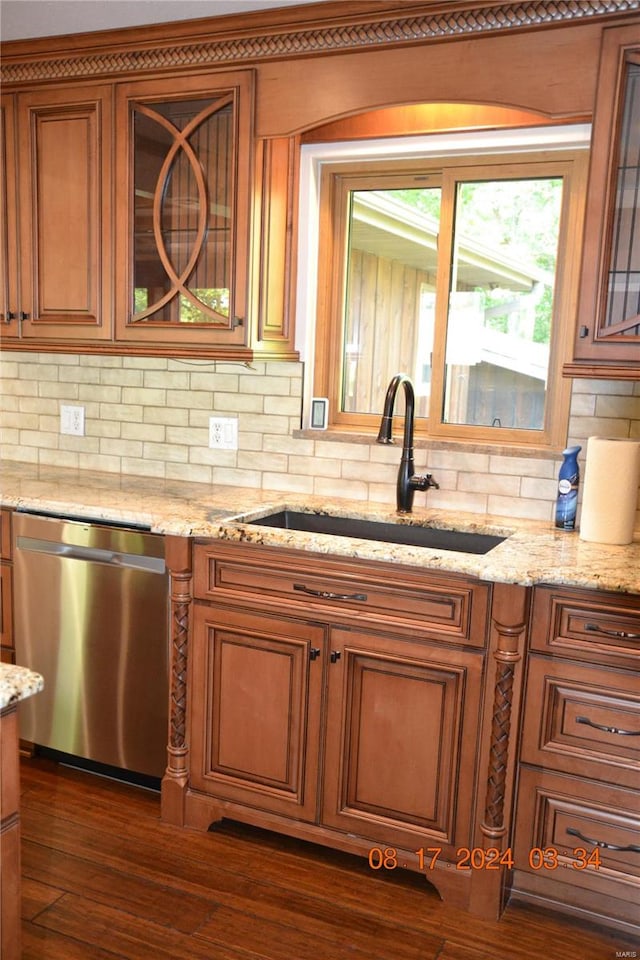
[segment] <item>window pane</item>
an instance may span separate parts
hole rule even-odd
[[[440,211],[440,188],[408,188],[400,190],[367,190],[351,192],[348,231],[344,346],[341,410],[349,413],[380,414],[386,389],[392,376],[401,371],[412,376],[416,390],[416,414],[427,417],[430,390],[438,235]]]
[[[448,423],[542,430],[544,423],[562,187],[561,178],[458,182],[456,192],[446,349],[445,390],[443,420]]]

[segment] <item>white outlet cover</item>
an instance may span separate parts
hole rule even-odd
[[[67,405],[61,405],[60,410],[60,433],[68,435],[81,436],[85,436],[85,410],[84,406]]]
[[[218,417],[209,417],[209,447],[213,449],[238,450],[238,422],[237,418]]]

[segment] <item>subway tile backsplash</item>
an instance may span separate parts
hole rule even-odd
[[[323,434],[312,436],[300,432],[303,364],[294,362],[255,361],[250,364],[203,360],[11,352],[0,357],[0,456],[7,460],[91,469],[134,475],[350,498],[393,502],[399,450],[366,443],[336,441]],[[416,500],[449,509],[552,520],[560,457],[507,455],[436,444],[416,449],[416,470],[433,472],[441,487]],[[574,380],[568,442],[583,445],[582,463],[589,435],[640,437],[640,382],[583,380]],[[211,415],[238,417],[239,448],[236,452],[208,448],[208,423]],[[85,407],[86,436],[60,435],[59,405],[76,403]],[[640,533],[640,510],[636,529]]]

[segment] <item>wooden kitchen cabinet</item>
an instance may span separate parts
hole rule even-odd
[[[110,155],[111,91],[110,86],[57,87],[3,96],[2,204],[3,208],[2,293],[2,336],[6,339],[57,341],[102,340],[111,336],[111,171]]]
[[[0,98],[0,298],[0,329],[3,337],[15,336],[18,330],[17,315],[17,306],[19,298],[18,286],[17,212],[15,201],[16,185],[15,96],[3,94]]]
[[[637,380],[640,361],[640,24],[604,29],[593,126],[576,341],[574,353],[575,361],[565,372],[592,377],[624,377]]]
[[[461,773],[473,768],[477,751],[479,695],[482,658],[477,654],[462,654],[423,642],[320,624],[296,618],[249,614],[239,609],[210,607],[197,602],[194,613],[193,694],[191,740],[194,757],[191,784],[221,799],[328,826],[408,849],[427,841],[447,847],[451,859],[455,859],[455,843],[470,843],[472,782]],[[320,743],[325,739],[321,801],[318,796]]]
[[[0,953],[4,960],[21,960],[21,933],[20,926],[21,904],[21,869],[19,804],[20,798],[18,749],[18,721],[16,704],[12,704],[0,710]]]
[[[514,890],[580,915],[588,910],[591,916],[625,930],[638,932],[637,902],[640,895],[640,846],[637,841],[640,824],[640,805],[637,788],[640,771],[640,692],[637,679],[640,662],[640,598],[631,596],[542,586],[534,589],[529,657],[524,702],[514,853],[515,865]]]
[[[286,209],[292,198],[291,145],[285,139],[273,149],[260,145],[261,169],[254,166],[253,71],[243,70],[100,84],[23,90],[2,96],[0,169],[0,332],[7,348],[37,349],[42,342],[48,350],[212,356],[247,359],[257,352],[289,358],[296,356],[284,312],[288,291],[282,258],[290,258],[291,228]],[[250,265],[252,217],[255,221],[256,267]],[[269,188],[284,177],[285,191],[272,196]],[[281,282],[272,277],[277,265]]]
[[[481,745],[482,733],[491,728],[491,697],[485,697],[491,589],[479,581],[379,563],[365,563],[280,549],[219,541],[195,543],[193,554],[193,607],[187,687],[189,691],[187,787],[179,815],[185,824],[204,828],[226,816],[368,856],[372,848],[393,848],[409,868],[421,869],[417,849],[439,847],[441,861],[429,879],[456,903],[468,903],[472,875],[455,867],[463,849],[481,843],[482,777],[487,774],[488,752]]]
[[[116,150],[116,208],[120,213],[116,235],[116,280],[117,302],[116,339],[122,343],[162,347],[203,346],[243,347],[249,343],[248,317],[250,191],[253,165],[252,140],[253,76],[251,70],[126,82],[117,86]]]
[[[194,611],[194,636],[192,662],[193,690],[191,724],[192,752],[191,785],[217,798],[311,822],[316,818],[321,704],[324,667],[325,630],[319,625],[308,621],[247,612],[234,608],[219,608],[197,602]]]
[[[321,822],[343,832],[361,835],[385,847],[414,850],[424,846],[441,848],[443,857],[454,864],[459,846],[472,846],[473,786],[477,772],[480,694],[483,659],[479,653],[465,653],[428,643],[428,629],[411,640],[354,628],[335,627],[331,630],[327,696],[326,736]]]
[[[14,655],[12,605],[12,579],[13,575],[11,529],[11,511],[3,508],[0,512],[0,659],[4,662],[12,663]]]

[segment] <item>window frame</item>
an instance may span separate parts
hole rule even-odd
[[[442,418],[445,377],[445,357],[450,265],[438,271],[429,417],[416,417],[415,430],[417,438],[459,441],[541,449],[559,449],[566,443],[571,387],[571,381],[562,378],[562,365],[570,357],[576,310],[586,187],[588,151],[579,145],[556,149],[495,150],[477,153],[376,160],[323,162],[319,174],[318,252],[313,394],[329,398],[328,429],[342,433],[372,434],[378,431],[379,415],[348,413],[340,411],[343,370],[344,305],[346,288],[349,196],[352,189],[392,188],[401,183],[406,187],[409,176],[420,176],[420,186],[430,186],[427,176],[442,183],[441,236],[447,230],[447,245],[451,244],[455,185],[461,180],[484,179],[513,171],[513,176],[563,176],[564,184],[554,296],[554,310],[543,429],[533,430],[448,423]]]

